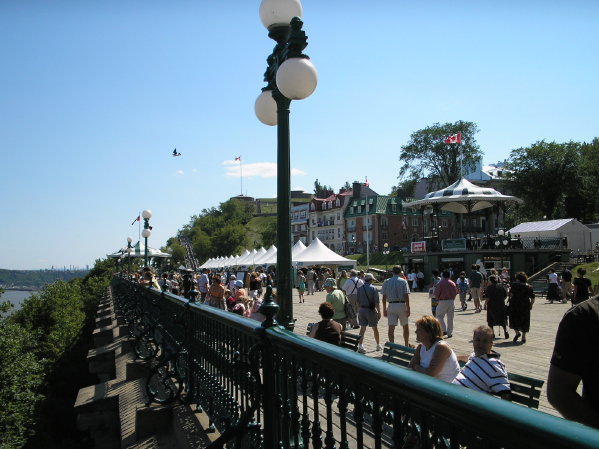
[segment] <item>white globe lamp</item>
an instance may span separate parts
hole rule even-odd
[[[292,100],[300,100],[308,97],[313,93],[317,85],[318,78],[316,68],[309,59],[303,58],[289,58],[277,69],[276,80],[277,87],[284,96]]]
[[[272,96],[272,90],[265,90],[258,96],[255,102],[255,113],[258,119],[264,124],[271,126],[277,125],[277,106],[275,101]]]
[[[263,0],[260,5],[259,12],[261,20],[266,29],[277,26],[288,26],[293,17],[302,17],[302,6],[299,0]]]

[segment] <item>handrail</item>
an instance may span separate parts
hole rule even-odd
[[[201,304],[191,303],[172,294],[134,287],[127,281],[116,279],[113,283],[119,301],[146,301],[153,296],[163,302],[161,310],[162,327],[173,326],[166,317],[187,305],[189,314],[185,337],[187,402],[198,404],[221,434],[235,435],[237,447],[291,448],[308,447],[341,448],[358,447],[401,447],[408,441],[418,441],[421,447],[564,448],[599,448],[599,431],[537,411],[454,385],[288,331],[278,325],[265,329],[257,322]]]

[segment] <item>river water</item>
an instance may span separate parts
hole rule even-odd
[[[9,301],[15,306],[11,309],[11,313],[21,308],[21,303],[30,296],[37,292],[33,291],[9,290],[5,290],[3,294],[0,297],[0,301]]]

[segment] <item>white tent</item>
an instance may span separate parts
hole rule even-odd
[[[265,255],[261,258],[259,263],[262,265],[271,265],[276,264],[277,260],[277,250],[276,246],[272,245],[269,249]]]
[[[260,255],[257,255],[254,261],[255,265],[260,265],[262,264],[262,260],[268,257],[269,257],[272,252],[273,248],[276,253],[276,249],[273,245],[267,250],[266,250],[262,247],[259,251]],[[261,251],[264,249],[264,252]]]
[[[332,265],[356,265],[356,260],[348,259],[332,251],[317,238],[307,247],[292,260],[299,265],[325,264]]]
[[[138,258],[145,257],[145,245],[139,241],[131,247],[131,253],[128,252],[128,248],[122,248],[114,253],[106,255],[111,258],[128,258],[126,257]],[[170,258],[172,255],[150,247],[148,245],[148,257]]]
[[[250,264],[246,261],[249,259],[251,260],[252,253],[248,250],[246,248],[238,260],[236,261],[236,265],[239,266],[246,265]]]
[[[592,251],[593,247],[591,229],[573,218],[561,219],[522,223],[508,230],[512,236],[518,235],[524,238],[550,238],[559,239],[567,243],[567,247],[573,251],[580,252]]]
[[[301,253],[306,249],[306,245],[300,240],[298,240],[294,245],[291,250],[292,254],[292,260],[296,259],[299,255]]]

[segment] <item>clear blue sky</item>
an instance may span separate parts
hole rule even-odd
[[[276,128],[263,125],[254,116],[254,102],[262,87],[267,56],[274,47],[258,17],[259,0],[81,1],[3,0],[0,4],[0,32],[2,67],[0,71],[0,121],[2,213],[0,217],[0,268],[26,269],[88,265],[125,245],[128,234],[137,239],[138,227],[129,225],[143,208],[153,210],[151,246],[159,247],[194,215],[241,192],[238,166],[228,164],[237,156],[243,156],[243,193],[255,197],[276,196]],[[319,71],[319,84],[312,97],[291,103],[292,186],[312,191],[315,179],[334,188],[367,177],[373,190],[386,195],[397,182],[400,148],[413,132],[436,122],[473,121],[481,128],[477,138],[487,164],[508,158],[510,150],[541,140],[588,141],[599,134],[599,1],[489,1],[303,0],[304,20],[310,43],[306,51]],[[175,147],[183,154],[179,158],[170,156]]]

